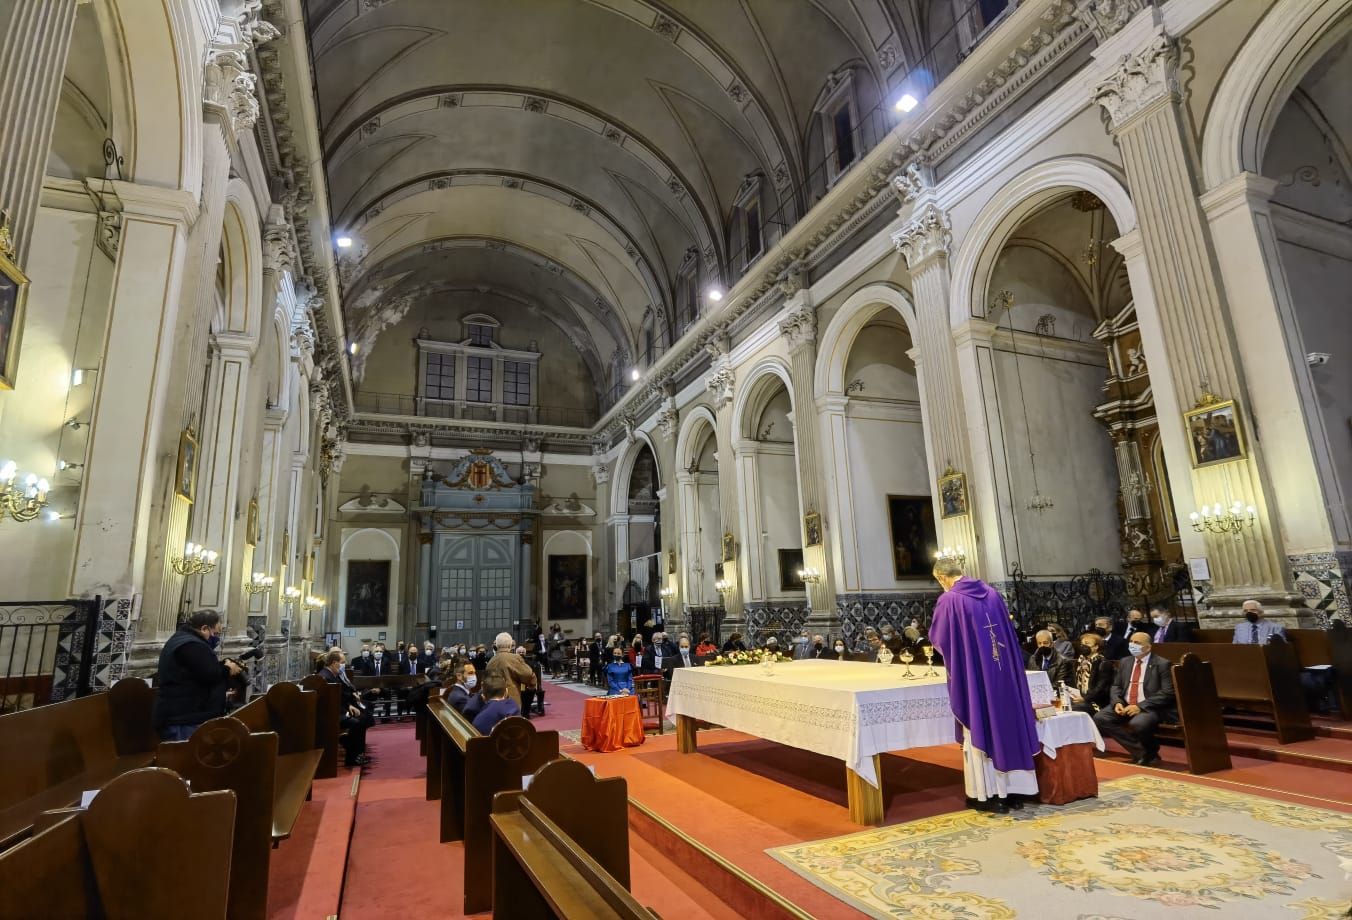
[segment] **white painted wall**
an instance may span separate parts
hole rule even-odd
[[[780,589],[781,579],[778,563],[778,549],[802,548],[796,464],[792,445],[767,444],[761,444],[757,454],[761,534],[747,535],[743,539],[759,538],[762,546],[762,591],[754,595],[753,599],[783,600],[800,604],[806,596],[804,591],[785,591]]]
[[[403,529],[395,527],[343,527],[341,533],[340,569],[338,575],[339,591],[335,618],[342,633],[341,644],[350,656],[359,650],[363,639],[374,639],[382,632],[386,633],[386,643],[391,649],[400,638],[407,640],[413,637],[413,626],[416,616],[401,623],[399,599],[400,595],[401,556]],[[388,625],[384,627],[358,627],[350,637],[345,622],[349,560],[391,560],[391,578],[388,602]]]
[[[853,512],[853,529],[848,533],[837,533],[838,538],[854,542],[858,572],[846,583],[864,592],[891,592],[929,588],[928,579],[898,580],[895,576],[887,495],[931,495],[922,426],[917,405],[910,413],[914,420],[898,420],[898,407],[892,404],[852,399],[847,408],[846,429],[850,502]]]

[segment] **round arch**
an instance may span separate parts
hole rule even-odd
[[[347,533],[344,535],[340,549],[340,559],[346,559],[348,546],[353,540],[366,535],[376,535],[382,538],[390,544],[391,561],[400,561],[400,550],[398,542],[387,530],[379,528],[362,528]]]
[[[789,394],[791,411],[796,413],[797,408],[794,404],[789,368],[782,358],[772,357],[762,360],[752,368],[745,383],[738,386],[733,409],[733,425],[734,439],[753,438],[755,433],[748,434],[747,421],[755,409],[763,408],[774,388],[769,378],[777,378]]]
[[[247,185],[239,178],[232,178],[227,185],[221,244],[221,257],[224,261],[226,297],[223,315],[217,317],[217,331],[244,335],[257,347],[264,318],[262,286],[262,244],[259,216],[256,205]]]
[[[659,490],[665,481],[661,468],[658,451],[650,435],[644,431],[635,431],[634,440],[621,454],[614,473],[613,479],[615,486],[611,491],[612,514],[628,514],[629,486],[635,464],[645,445],[651,453],[656,471]]]
[[[952,266],[950,321],[955,328],[973,317],[985,315],[984,296],[998,255],[1019,224],[1047,203],[1071,190],[1088,190],[1102,200],[1112,215],[1121,235],[1130,233],[1137,225],[1134,206],[1120,177],[1096,161],[1080,157],[1066,157],[1046,161],[1018,174],[992,195],[966,233]]]
[[[851,294],[832,318],[820,340],[814,373],[814,399],[820,399],[828,395],[844,395],[844,374],[850,351],[860,331],[882,311],[891,307],[898,313],[914,337],[916,330],[916,318],[914,306],[908,294],[899,287],[884,283],[876,283],[865,286]]]
[[[1352,31],[1352,0],[1278,0],[1256,27],[1228,66],[1211,104],[1202,139],[1202,164],[1205,187],[1211,190],[1242,171],[1261,173],[1261,159],[1279,112],[1304,75],[1304,64],[1317,58]]]
[[[686,411],[678,435],[675,456],[675,462],[678,469],[687,471],[698,459],[698,448],[702,447],[704,439],[698,437],[706,426],[710,433],[717,433],[717,422],[713,413],[706,405],[698,405]]]

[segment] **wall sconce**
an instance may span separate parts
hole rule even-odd
[[[659,596],[664,600],[674,597],[676,593],[676,589],[671,587],[664,587],[659,590]]]
[[[17,465],[12,461],[5,461],[0,467],[0,518],[7,514],[16,521],[23,522],[34,520],[48,502],[49,482],[29,472],[23,479],[21,485],[15,486],[15,480],[18,476]]]
[[[266,575],[260,572],[253,572],[250,580],[243,585],[243,589],[248,595],[253,596],[265,594],[271,590],[275,582],[274,577]]]
[[[806,584],[819,584],[822,578],[821,573],[814,569],[805,567],[797,571],[798,577]]]
[[[1205,505],[1198,511],[1192,512],[1189,516],[1194,531],[1199,533],[1208,532],[1219,534],[1230,533],[1238,539],[1245,529],[1253,527],[1256,522],[1256,508],[1251,505],[1246,506],[1236,500],[1227,512],[1218,502],[1209,509]]]
[[[723,595],[730,594],[733,590],[733,585],[727,578],[720,578],[715,581],[714,586],[717,592]]]
[[[186,576],[206,574],[215,570],[219,554],[215,551],[207,550],[201,545],[190,542],[185,545],[184,554],[171,560],[172,569],[180,575]]]
[[[77,387],[83,385],[89,376],[97,373],[97,368],[74,368],[71,373],[71,383],[72,387]]]
[[[307,595],[301,603],[301,609],[308,612],[324,607],[327,603],[324,598],[312,595]]]
[[[952,547],[946,546],[935,552],[934,556],[937,561],[952,561],[961,566],[965,566],[966,562],[966,558],[964,550],[962,546]]]

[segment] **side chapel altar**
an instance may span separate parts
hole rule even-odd
[[[757,665],[676,668],[667,708],[667,715],[675,720],[680,753],[696,752],[696,723],[702,721],[842,760],[846,767],[850,820],[860,824],[881,824],[884,810],[878,755],[887,752],[954,743],[955,732],[943,668],[933,668],[937,676],[926,676],[926,665],[912,666],[912,679],[905,679],[903,666],[863,662],[807,660],[776,663],[771,671]],[[1026,672],[1034,705],[1050,704],[1054,692],[1045,672]]]

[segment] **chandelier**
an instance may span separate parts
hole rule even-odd
[[[816,584],[820,583],[822,576],[820,572],[812,568],[805,567],[798,570],[798,578],[806,584]]]
[[[301,609],[308,612],[324,607],[327,602],[324,598],[313,595],[306,595],[304,599],[301,603]]]
[[[1227,511],[1218,502],[1209,509],[1205,505],[1198,511],[1192,512],[1189,516],[1193,528],[1197,533],[1207,532],[1219,534],[1230,533],[1238,539],[1245,529],[1253,527],[1256,522],[1256,508],[1252,505],[1245,506],[1237,500]]]
[[[0,467],[0,518],[7,514],[15,520],[21,522],[27,522],[35,519],[48,502],[49,481],[29,472],[23,479],[21,485],[16,485],[17,467],[13,461],[5,461]]]
[[[201,544],[189,542],[185,545],[184,554],[171,560],[172,569],[180,575],[185,576],[206,574],[215,570],[219,554],[215,551],[205,549]]]
[[[731,581],[725,578],[720,578],[716,580],[714,585],[715,589],[719,594],[724,595],[731,593],[733,590],[733,585]]]
[[[243,589],[248,595],[253,596],[265,594],[271,590],[275,582],[274,577],[266,575],[261,572],[253,572],[249,581],[244,584]]]
[[[959,566],[964,566],[966,562],[966,558],[963,546],[951,547],[946,546],[934,553],[934,558],[938,561],[949,561],[956,562]]]

